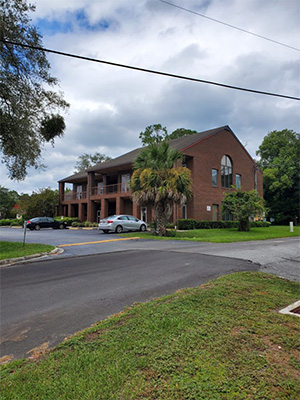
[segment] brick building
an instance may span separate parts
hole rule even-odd
[[[169,145],[184,154],[182,162],[191,172],[193,183],[193,197],[182,207],[174,206],[172,219],[175,224],[178,218],[192,218],[198,220],[222,220],[221,209],[222,199],[232,184],[246,191],[256,189],[262,197],[263,193],[262,173],[228,125],[218,128],[171,140]],[[78,217],[81,221],[88,220],[94,222],[109,215],[118,214],[131,214],[148,222],[153,221],[153,214],[151,206],[139,207],[132,201],[129,186],[129,181],[132,173],[134,161],[142,148],[138,148],[117,158],[98,164],[82,172],[77,173],[59,181],[59,215],[71,217]],[[71,191],[65,193],[65,183],[70,183],[73,187]]]

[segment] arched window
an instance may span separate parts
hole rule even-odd
[[[233,171],[232,162],[229,156],[225,155],[222,157],[221,164],[221,183],[222,187],[229,188],[233,183]]]

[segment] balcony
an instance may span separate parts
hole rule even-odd
[[[68,201],[83,200],[87,198],[87,192],[85,191],[81,192],[77,192],[75,193],[73,191],[65,193],[63,197],[63,201]]]
[[[92,187],[91,194],[91,196],[100,197],[113,194],[121,194],[126,195],[126,194],[130,195],[131,191],[130,193],[129,185],[125,185],[120,183],[115,183],[117,184],[112,184],[104,186],[98,186]]]
[[[92,187],[90,196],[94,199],[99,199],[107,196],[119,194],[123,196],[130,196],[131,192],[128,185],[121,184],[120,182],[116,184],[112,184],[104,186],[96,186]],[[64,194],[63,198],[63,202],[78,202],[87,199],[87,192],[85,191],[79,192],[75,192],[71,191]]]

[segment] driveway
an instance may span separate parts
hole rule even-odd
[[[112,314],[120,311],[136,302],[144,302],[159,296],[169,294],[181,288],[198,286],[219,276],[237,271],[258,270],[258,265],[243,260],[193,253],[176,252],[172,250],[153,251],[149,250],[129,250],[88,256],[59,258],[1,268],[1,356],[24,357],[31,355],[30,350],[39,347],[51,347],[59,343],[66,337]]]

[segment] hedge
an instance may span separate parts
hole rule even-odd
[[[94,222],[93,223],[89,221],[80,222],[76,221],[73,221],[71,225],[73,227],[98,227],[98,223]]]
[[[197,221],[193,219],[179,219],[178,222],[178,229],[181,230],[205,229],[210,229],[231,228],[238,228],[238,221]],[[271,223],[270,222],[258,221],[253,221],[255,222],[251,222],[251,227],[267,227],[271,225]]]
[[[59,217],[55,217],[55,221],[56,220],[60,222],[63,221],[61,222],[66,222],[67,224],[67,226],[71,226],[73,222],[79,222],[79,219],[76,217],[62,217],[64,218]]]
[[[0,226],[23,226],[24,222],[24,220],[22,219],[1,219],[0,222]]]

